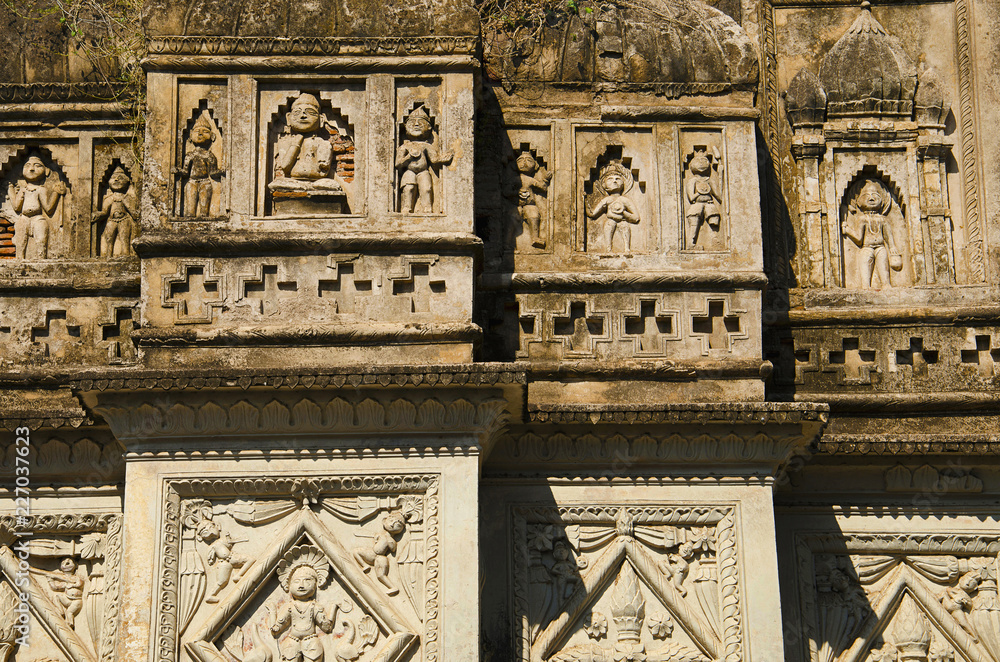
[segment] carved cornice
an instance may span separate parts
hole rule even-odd
[[[847,534],[803,533],[797,534],[798,540],[814,553],[832,552],[853,553],[901,553],[910,554],[931,553],[981,555],[995,555],[1000,553],[1000,538],[995,534],[991,535],[948,531],[940,533],[851,533]]]
[[[473,55],[352,55],[312,56],[306,55],[256,56],[220,55],[216,56],[159,54],[147,57],[141,63],[147,71],[227,72],[246,71],[257,73],[302,72],[346,74],[364,76],[380,72],[395,72],[406,71],[424,73],[431,71],[440,73],[448,71],[470,73],[479,68],[480,61]]]
[[[207,254],[231,256],[275,251],[319,254],[341,252],[376,252],[389,250],[406,252],[467,253],[471,250],[481,250],[483,241],[472,233],[422,233],[344,234],[295,232],[227,231],[215,233],[146,233],[134,240],[133,247],[139,257],[195,255]]]
[[[72,439],[62,439],[47,434],[43,440],[33,441],[29,459],[32,479],[57,478],[61,482],[84,483],[106,480],[116,480],[124,477],[123,447],[111,438],[103,442],[87,437]],[[0,444],[0,470],[10,471],[10,475],[15,475],[16,459],[16,447],[13,435],[7,443]]]
[[[730,271],[705,273],[630,273],[626,272],[560,273],[524,273],[484,274],[480,280],[482,289],[497,291],[611,291],[615,292],[681,290],[705,288],[738,287],[753,289],[763,289],[767,283],[767,277],[761,272]]]
[[[906,455],[951,454],[986,456],[1000,455],[1000,434],[949,434],[945,435],[903,434],[834,434],[822,436],[818,444],[818,452],[831,455],[891,456]]]
[[[24,517],[16,517],[12,515],[0,515],[0,529],[6,532],[15,531],[29,531],[33,533],[82,533],[95,531],[100,532],[106,532],[113,521],[121,518],[120,514],[107,513],[101,514],[85,513],[83,514],[53,514],[31,515]]]
[[[69,383],[73,388],[84,391],[187,390],[238,388],[244,390],[263,387],[268,388],[316,389],[370,386],[392,387],[411,386],[473,386],[522,385],[526,383],[526,375],[520,364],[479,363],[475,364],[392,366],[347,366],[315,370],[305,373],[295,370],[272,369],[268,370],[131,370],[125,371],[103,370],[79,371],[67,375]]]
[[[141,394],[115,393],[100,401],[95,410],[107,420],[115,436],[124,443],[138,440],[202,437],[242,437],[268,435],[348,435],[347,444],[369,445],[367,441],[356,436],[371,434],[441,434],[468,435],[470,448],[478,443],[485,445],[507,424],[507,400],[486,394],[463,393],[461,397],[449,393],[394,395],[378,394],[341,396],[319,393],[286,392],[262,394],[222,393],[217,392],[176,398],[150,398]],[[392,437],[385,440],[383,445],[392,446],[397,440],[407,446],[409,442]]]
[[[0,294],[24,295],[29,294],[43,294],[48,297],[56,296],[107,295],[138,296],[140,289],[139,262],[135,257],[111,260],[49,261],[35,264],[16,262],[5,264],[0,263]]]
[[[456,342],[478,342],[483,334],[479,326],[471,323],[414,323],[380,324],[368,322],[360,324],[272,326],[221,328],[207,330],[185,327],[142,328],[133,332],[132,337],[139,340],[141,346],[171,345],[207,345],[211,346],[292,344],[299,345],[310,345],[383,343]]]
[[[357,55],[398,56],[476,54],[479,40],[477,36],[374,37],[279,37],[189,36],[152,37],[148,42],[148,54],[195,55],[214,57],[229,55],[256,56],[299,55]]]
[[[0,84],[0,104],[35,103],[59,103],[75,101],[80,102],[100,103],[115,102],[121,98],[127,88],[123,85],[91,82],[78,82],[74,83],[32,83],[22,84],[10,83]]]
[[[594,360],[581,360],[532,363],[527,369],[532,379],[542,379],[587,378],[594,381],[626,379],[653,379],[661,381],[692,381],[701,377],[709,379],[730,379],[739,378],[764,379],[773,371],[772,362],[753,359],[733,359],[722,361],[677,362],[665,360],[629,361],[606,362]]]
[[[682,404],[666,404],[654,406],[634,405],[537,405],[529,407],[529,420],[534,423],[571,424],[585,424],[589,425],[633,423],[646,424],[690,424],[699,425],[713,423],[755,425],[782,424],[798,425],[808,423],[824,426],[828,422],[829,409],[827,405],[812,403],[733,402],[729,403]]]
[[[424,492],[437,485],[438,478],[437,474],[367,474],[363,476],[299,476],[255,478],[218,478],[210,479],[190,478],[170,481],[170,487],[181,496],[195,496],[207,498],[226,497],[308,495],[314,496],[343,493]]]

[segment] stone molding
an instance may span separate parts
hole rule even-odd
[[[107,420],[116,438],[125,443],[140,440],[233,435],[237,436],[307,434],[443,434],[472,435],[470,446],[481,439],[488,440],[500,431],[507,422],[507,400],[485,394],[468,394],[462,397],[451,394],[376,394],[339,396],[319,393],[281,392],[266,394],[237,394],[209,393],[169,399],[114,393],[94,409]]]
[[[36,445],[29,460],[32,478],[58,478],[76,483],[87,483],[91,481],[124,479],[123,448],[113,439],[102,440],[88,436],[83,436],[78,433],[76,437],[48,435],[44,441]],[[8,471],[14,476],[17,463],[15,438],[11,437],[8,442],[0,444],[0,469]]]
[[[590,273],[532,273],[486,274],[480,279],[481,288],[488,291],[612,291],[616,292],[633,291],[661,291],[665,289],[683,289],[695,287],[730,287],[763,289],[768,282],[764,273],[753,271],[736,271],[723,273],[611,273],[594,272]]]
[[[1000,434],[964,435],[955,434],[941,435],[899,434],[833,434],[822,437],[817,446],[818,453],[833,455],[888,456],[907,455],[949,454],[986,456],[1000,454]]]
[[[828,420],[829,410],[827,405],[812,403],[735,403],[681,404],[666,404],[653,407],[638,405],[631,406],[563,405],[538,405],[529,408],[529,421],[536,423],[571,424],[631,424],[686,424],[735,423],[751,425],[811,423],[823,427]]]
[[[258,56],[321,55],[371,55],[396,56],[475,54],[480,40],[477,36],[374,37],[291,37],[287,38],[219,36],[162,36],[148,39],[148,54],[197,55],[216,57],[229,55]]]
[[[33,103],[50,103],[79,102],[104,103],[113,102],[119,98],[125,89],[123,85],[93,82],[59,83],[52,82],[48,83],[8,83],[0,84],[0,104]]]
[[[37,264],[21,262],[14,264],[0,264],[0,294],[22,295],[32,293],[43,294],[48,297],[55,296],[74,296],[103,294],[138,295],[140,290],[139,261],[133,257],[109,261],[48,261]]]
[[[133,335],[143,346],[176,345],[254,345],[285,344],[308,345],[421,342],[426,341],[455,341],[476,342],[483,335],[479,326],[471,323],[414,323],[380,324],[368,322],[355,324],[260,326],[204,330],[180,327],[146,328],[136,330]]]
[[[145,233],[134,240],[133,247],[140,257],[171,255],[192,255],[206,253],[229,256],[273,251],[317,253],[398,251],[405,252],[434,252],[444,254],[451,252],[466,252],[471,249],[481,249],[483,241],[474,235],[463,233],[410,233],[395,235],[355,234],[295,232],[247,232],[227,231],[218,233]]]

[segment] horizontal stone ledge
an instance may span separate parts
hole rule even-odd
[[[945,408],[952,413],[956,410],[968,410],[995,409],[1000,403],[1000,392],[957,391],[951,392],[917,393],[837,393],[819,392],[797,393],[794,396],[796,402],[824,402],[830,405],[832,410],[839,413],[857,411],[910,411],[915,410],[926,411],[930,407]]]
[[[361,75],[390,71],[434,71],[471,72],[480,68],[479,60],[469,55],[450,55],[436,56],[422,55],[410,56],[388,55],[339,55],[317,56],[298,55],[282,56],[225,55],[221,56],[181,55],[160,54],[143,58],[142,65],[146,71],[211,71],[223,72],[246,71],[251,72],[300,71],[346,73]]]
[[[798,326],[811,326],[857,324],[875,327],[884,326],[896,326],[902,324],[943,324],[1000,323],[1000,306],[991,305],[944,308],[929,307],[916,307],[895,309],[878,307],[847,308],[820,310],[793,310],[783,313],[777,313],[778,319],[776,323],[785,323]]]
[[[641,291],[671,289],[739,287],[750,289],[763,289],[769,280],[762,272],[748,271],[724,272],[685,273],[677,272],[651,272],[638,274],[615,272],[565,273],[524,273],[484,274],[480,280],[480,287],[485,290],[504,291],[512,289],[520,291],[559,291],[570,290],[599,291]]]
[[[379,235],[355,233],[347,234],[252,231],[233,231],[218,234],[196,233],[147,233],[132,241],[136,253],[142,257],[188,255],[199,255],[206,252],[212,253],[213,257],[253,254],[264,252],[325,253],[352,251],[429,251],[441,253],[479,251],[484,244],[477,235],[465,233],[388,233]]]
[[[616,424],[633,422],[660,424],[683,423],[737,423],[761,425],[771,423],[798,424],[806,422],[826,425],[829,414],[829,407],[822,403],[725,402],[713,403],[667,403],[653,406],[647,405],[528,405],[528,417],[530,422],[564,424],[574,423],[591,424],[607,423]]]
[[[23,103],[87,104],[100,103],[120,100],[126,94],[128,87],[123,84],[113,84],[92,82],[62,83],[53,82],[49,83],[36,82],[34,83],[10,83],[0,84],[0,107],[10,104]]]
[[[831,455],[874,455],[883,456],[946,454],[977,455],[1000,455],[1000,434],[836,434],[823,436],[816,447],[819,453]]]
[[[668,360],[620,361],[615,363],[593,360],[527,363],[524,368],[528,373],[530,381],[537,380],[569,378],[598,381],[632,378],[662,381],[691,381],[699,379],[744,379],[748,378],[763,379],[773,371],[772,362],[756,359],[735,359],[723,361],[705,361],[677,362]]]
[[[476,35],[452,35],[397,37],[247,37],[221,36],[171,36],[151,37],[148,42],[148,54],[153,55],[167,54],[178,55],[201,55],[213,57],[228,55],[288,56],[293,55],[398,55],[402,56],[476,54],[480,38]]]
[[[752,107],[671,105],[622,105],[618,106],[601,106],[600,110],[602,119],[609,120],[675,120],[694,119],[717,120],[749,120],[754,121],[760,118],[760,111]]]
[[[189,327],[140,328],[133,332],[132,337],[139,340],[140,346],[163,345],[217,345],[221,346],[242,345],[267,345],[293,343],[297,345],[356,344],[395,342],[462,341],[478,341],[482,335],[482,329],[476,324],[460,322],[455,323],[399,324],[372,323],[352,325],[302,325],[241,327],[209,329],[198,329]]]
[[[0,294],[7,293],[25,294],[30,293],[41,293],[47,295],[114,294],[139,296],[140,287],[139,260],[134,258],[111,260],[57,260],[34,263],[10,260],[0,261]]]

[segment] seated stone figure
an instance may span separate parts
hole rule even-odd
[[[301,94],[295,100],[286,116],[287,132],[277,139],[275,154],[275,177],[268,187],[272,190],[309,191],[342,191],[342,186],[330,173],[333,160],[333,148],[329,140],[318,135],[321,125],[325,123],[317,98],[310,94]]]

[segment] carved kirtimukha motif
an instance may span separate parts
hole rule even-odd
[[[845,238],[853,241],[859,248],[855,266],[861,289],[871,289],[874,285],[874,276],[878,276],[879,288],[891,288],[890,267],[897,271],[902,269],[903,264],[888,217],[892,202],[890,194],[881,183],[873,179],[868,179],[861,186],[854,202],[849,206],[847,218],[841,223],[841,229]]]
[[[715,247],[717,237],[721,231],[723,213],[722,209],[721,180],[725,171],[718,149],[713,146],[711,154],[705,146],[698,146],[689,161],[684,183],[686,228],[687,232],[688,248],[711,248]]]
[[[285,117],[285,130],[276,140],[274,151],[274,177],[267,187],[271,191],[275,213],[342,213],[346,200],[345,188],[338,179],[334,165],[335,144],[351,140],[340,135],[335,124],[322,111],[319,99],[314,94],[302,93],[296,97]]]
[[[14,224],[15,255],[17,259],[48,259],[50,250],[50,237],[53,220],[59,215],[59,228],[63,225],[58,212],[60,204],[67,192],[66,184],[46,166],[41,157],[33,153],[25,161],[22,167],[22,178],[8,186],[7,202],[4,206],[3,212]]]
[[[546,194],[553,175],[552,171],[546,172],[538,162],[529,149],[520,153],[515,160],[517,175],[516,198],[516,215],[519,225],[527,226],[531,244],[534,248],[545,248],[547,243],[542,231],[542,213],[538,198]]]
[[[608,252],[613,252],[617,241],[621,251],[626,252],[631,251],[631,225],[637,225],[641,220],[637,205],[628,195],[634,184],[632,172],[619,161],[612,161],[601,169],[598,179],[594,184],[593,204],[586,205],[586,214],[588,218],[598,220],[603,219],[603,249]]]
[[[194,123],[190,133],[188,148],[185,153],[182,166],[174,169],[174,173],[183,179],[183,204],[182,215],[193,217],[208,217],[212,215],[212,204],[214,192],[214,179],[225,175],[225,169],[220,169],[217,158],[211,151],[212,144],[215,139],[213,128],[206,112],[203,112]]]
[[[138,207],[129,174],[120,165],[111,173],[100,210],[93,214],[92,223],[105,223],[100,233],[99,255],[105,258],[120,257],[132,255],[131,242],[137,226],[138,218]]]
[[[423,104],[415,107],[406,118],[403,128],[404,135],[396,154],[395,167],[401,173],[399,181],[400,191],[400,211],[404,213],[431,213],[434,209],[434,184],[431,169],[451,163],[454,157],[452,152],[439,153],[434,144],[432,120]]]

